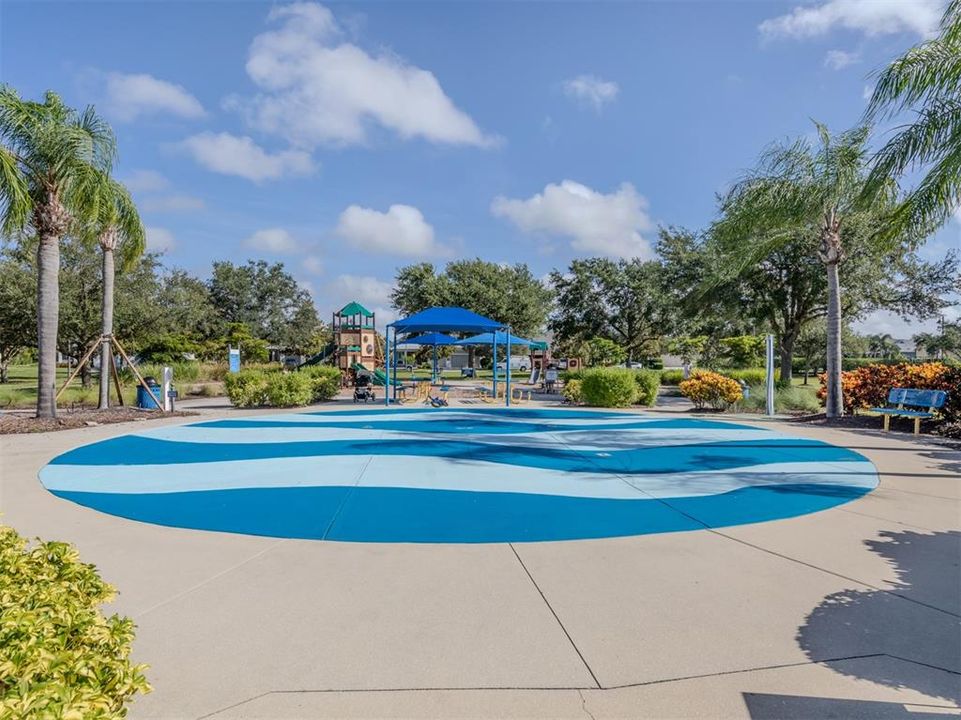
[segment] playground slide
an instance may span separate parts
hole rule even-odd
[[[312,366],[325,362],[328,358],[334,354],[337,348],[335,343],[331,342],[320,352],[308,358],[295,369]]]
[[[386,386],[387,377],[383,369],[377,368],[373,373],[373,380],[376,385],[381,386]],[[403,385],[402,381],[395,379],[393,384],[397,386]]]

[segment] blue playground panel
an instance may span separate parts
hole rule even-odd
[[[279,537],[361,542],[463,543],[545,541],[611,537],[723,527],[803,515],[846,503],[871,491],[879,483],[875,467],[858,453],[822,442],[786,436],[775,431],[719,421],[569,409],[376,409],[263,416],[159,428],[79,447],[57,457],[39,473],[42,482],[54,495],[113,515],[168,526]]]

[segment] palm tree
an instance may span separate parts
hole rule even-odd
[[[850,219],[861,213],[882,213],[893,206],[896,188],[892,182],[882,183],[870,196],[865,191],[868,128],[864,125],[833,138],[823,124],[816,123],[818,142],[802,139],[789,144],[775,144],[762,155],[758,166],[735,184],[721,201],[721,217],[712,228],[712,236],[724,253],[725,272],[729,275],[741,275],[775,250],[784,247],[800,236],[810,239],[811,247],[825,267],[828,288],[826,365],[827,373],[826,413],[829,418],[843,415],[841,379],[841,350],[842,320],[839,266],[845,259],[842,230]]]
[[[115,155],[114,135],[106,123],[91,107],[80,113],[66,106],[56,93],[48,92],[42,102],[25,101],[11,88],[4,86],[0,89],[0,199],[3,232],[9,235],[29,231],[37,236],[38,293],[37,299],[38,385],[37,417],[55,417],[57,331],[59,315],[59,251],[61,238],[80,222],[90,220],[96,213],[96,188],[113,163]]]
[[[871,355],[883,359],[892,359],[902,357],[902,353],[900,347],[892,335],[887,332],[882,334],[875,334],[867,336],[868,344],[868,348]]]
[[[109,368],[112,362],[112,350],[110,337],[113,332],[115,253],[119,250],[122,269],[129,269],[144,251],[146,238],[145,230],[135,206],[126,188],[114,179],[104,176],[98,186],[98,197],[96,203],[97,216],[86,232],[95,239],[102,251],[102,334],[104,338],[101,351],[99,399],[99,409],[109,408]]]
[[[914,111],[914,121],[896,129],[895,134],[877,154],[866,191],[873,192],[890,178],[895,178],[912,171],[926,171],[919,183],[905,198],[892,218],[900,228],[933,230],[945,223],[961,203],[961,0],[951,0],[945,9],[938,37],[910,49],[880,73],[866,112],[868,120],[890,118],[905,111]]]

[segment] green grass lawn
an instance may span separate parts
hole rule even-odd
[[[37,364],[11,365],[9,369],[9,383],[0,384],[0,409],[19,409],[35,407],[37,399]],[[59,407],[96,406],[99,398],[99,379],[94,374],[89,388],[82,387],[78,376],[64,392],[58,402]],[[136,397],[136,388],[129,383],[123,388],[125,403],[134,405]],[[66,367],[57,367],[57,385],[58,389],[70,374]],[[113,387],[111,387],[111,395],[115,402],[116,396]]]

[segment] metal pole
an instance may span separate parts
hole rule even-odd
[[[511,334],[510,327],[508,327],[507,334],[506,371],[506,392],[505,403],[508,408],[510,406],[511,396],[511,362],[512,358],[511,349]]]
[[[390,326],[388,325],[385,329],[385,381],[384,398],[385,406],[389,406],[390,362]]]
[[[497,345],[496,332],[493,333],[492,352],[492,361],[493,375],[492,386],[493,394],[492,392],[493,399],[496,403],[497,387]]]
[[[437,382],[437,347],[436,342],[433,346],[433,359],[432,378],[432,382]]]
[[[397,399],[396,396],[397,354],[397,332],[395,327],[393,342],[393,359],[394,371],[392,376],[388,376],[388,381],[390,385],[392,400],[395,404]]]
[[[773,334],[767,334],[766,339],[766,414],[772,417],[775,413],[774,396],[774,338]]]

